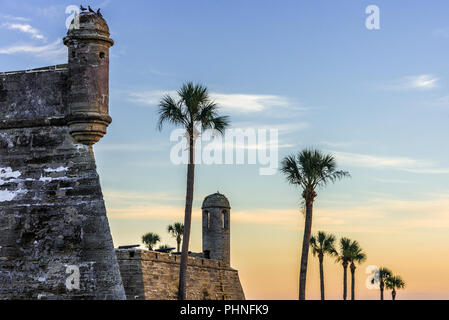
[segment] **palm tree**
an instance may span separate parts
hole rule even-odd
[[[395,276],[391,275],[386,279],[385,284],[386,288],[392,290],[392,300],[395,300],[396,298],[396,289],[402,289],[404,288],[406,284],[405,283],[400,276]]]
[[[226,116],[219,116],[217,112],[218,108],[217,104],[210,99],[207,88],[199,84],[195,85],[190,82],[185,84],[178,90],[179,100],[177,101],[169,95],[165,95],[159,103],[159,119],[158,126],[160,131],[166,122],[185,128],[189,145],[189,161],[187,171],[187,184],[183,238],[180,268],[178,297],[181,301],[186,299],[186,277],[191,223],[192,207],[194,187],[194,150],[195,140],[198,136],[197,126],[204,130],[209,129],[213,129],[222,134],[229,123],[229,118]]]
[[[338,254],[337,260],[336,261],[342,264],[343,270],[343,299],[346,300],[347,298],[347,269],[349,264],[351,260],[351,240],[347,238],[341,238],[340,241],[340,251]]]
[[[387,279],[392,276],[392,272],[388,269],[383,267],[381,267],[376,273],[375,277],[373,278],[371,282],[373,283],[377,283],[379,284],[380,292],[380,300],[384,300],[384,292],[385,284]]]
[[[366,255],[361,248],[358,242],[357,241],[353,241],[350,246],[349,255],[350,255],[350,259],[351,281],[351,300],[355,300],[355,277],[356,263],[360,264],[364,262],[365,261],[367,257]]]
[[[158,250],[160,250],[167,253],[170,253],[174,248],[173,249],[170,245],[164,244],[163,245],[159,245]]]
[[[155,233],[150,232],[148,233],[143,235],[142,238],[142,242],[146,245],[149,250],[153,250],[153,248],[160,240],[160,239],[159,235]]]
[[[338,254],[334,246],[335,239],[335,235],[327,234],[323,231],[319,231],[316,237],[312,236],[310,239],[310,245],[314,256],[318,256],[319,262],[320,278],[321,300],[325,300],[324,278],[323,263],[324,256],[327,254],[333,256]]]
[[[316,190],[319,187],[323,187],[330,182],[334,182],[344,177],[349,176],[349,173],[336,170],[336,161],[332,155],[326,155],[317,150],[309,150],[307,149],[300,152],[296,155],[291,155],[284,158],[281,167],[281,171],[286,175],[288,183],[299,186],[302,190],[302,197],[304,201],[305,211],[305,224],[302,247],[299,281],[299,300],[305,300],[306,277],[307,271],[308,257],[312,223],[313,204],[317,195]]]
[[[177,252],[180,252],[180,245],[181,243],[184,230],[184,226],[182,223],[178,222],[177,222],[172,225],[169,225],[167,228],[168,233],[173,237],[176,238],[177,244]]]

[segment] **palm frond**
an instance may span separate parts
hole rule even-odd
[[[340,250],[336,259],[337,262],[345,263],[349,263],[351,260],[351,240],[348,238],[343,237],[343,238],[340,239]]]
[[[160,131],[164,123],[167,122],[177,125],[181,125],[186,128],[192,128],[192,126],[200,125],[203,130],[212,129],[218,131],[221,135],[229,125],[230,121],[228,116],[220,116],[218,113],[218,105],[213,101],[209,97],[208,91],[206,87],[200,84],[195,84],[189,82],[184,84],[177,92],[179,96],[179,100],[175,102],[175,99],[168,95],[163,96],[159,104],[159,116],[158,127]]]
[[[310,247],[312,251],[313,256],[315,256],[320,253],[320,248],[316,237],[314,236],[313,235],[310,239]]]
[[[182,235],[184,231],[184,227],[183,223],[179,222],[177,222],[172,225],[169,225],[167,228],[167,232],[173,236],[175,237],[179,235]]]
[[[160,241],[160,237],[158,234],[151,232],[144,234],[141,239],[143,243],[147,245],[150,250],[156,243]]]
[[[291,155],[284,158],[281,165],[281,170],[286,176],[288,183],[299,185],[305,190],[310,190],[304,194],[315,194],[314,191],[316,187],[322,187],[330,182],[334,182],[345,177],[350,177],[349,173],[345,171],[336,171],[336,162],[333,156],[324,154],[319,150],[305,149],[295,155]]]
[[[298,166],[298,164],[294,155],[289,155],[291,156],[287,156],[282,160],[281,165],[281,172],[283,172],[286,176],[287,181],[291,184],[296,184],[301,186],[304,188],[305,186],[303,182],[302,170],[303,169]]]
[[[399,289],[403,289],[406,285],[405,283],[400,276],[395,275],[397,276],[391,274],[385,278],[385,284],[386,288],[392,290]]]
[[[201,112],[201,107],[206,104],[210,102],[210,97],[209,99],[208,91],[206,87],[200,84],[194,84],[191,82],[182,85],[182,87],[178,90],[178,94],[181,98],[181,102],[186,106],[187,112],[191,115],[192,119],[190,120],[194,121],[195,116]]]
[[[331,234],[327,234],[326,232],[322,231],[318,231],[317,235],[313,235],[310,240],[310,244],[313,255],[321,254],[323,255],[327,254],[332,255],[336,255],[336,251],[334,247],[335,236]]]
[[[166,122],[171,123],[175,125],[180,125],[187,126],[187,120],[185,115],[179,102],[177,102],[169,95],[164,95],[159,104],[159,108],[158,112],[159,116],[158,125],[158,129],[162,131],[163,124]]]

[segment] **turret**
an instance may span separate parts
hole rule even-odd
[[[202,220],[203,248],[203,253],[206,258],[223,261],[228,265],[230,265],[230,205],[228,199],[223,195],[217,192],[217,193],[208,196],[203,200],[202,211],[203,216]]]
[[[63,43],[68,47],[68,99],[69,111],[68,122],[69,132],[77,143],[85,144],[90,147],[101,139],[106,132],[107,126],[112,122],[109,113],[109,49],[114,43],[110,36],[108,25],[100,14],[84,12],[74,18]]]

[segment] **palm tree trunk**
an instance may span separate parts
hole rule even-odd
[[[320,282],[321,296],[321,300],[325,300],[325,296],[324,279],[323,262],[323,255],[321,254],[319,254],[319,260],[320,278]]]
[[[384,300],[384,284],[381,280],[380,285],[380,300]]]
[[[302,249],[300,270],[299,281],[299,300],[305,300],[306,278],[307,271],[308,257],[310,241],[312,222],[313,200],[306,199],[306,211],[305,224]]]
[[[187,181],[186,204],[185,208],[184,229],[181,258],[180,266],[179,285],[178,300],[186,300],[186,286],[187,268],[188,256],[191,222],[192,208],[194,185],[194,170],[195,166],[194,161],[194,147],[193,130],[192,126],[189,130],[189,141],[190,145],[189,152],[189,161],[187,173]]]
[[[343,272],[344,270],[343,279],[343,299],[346,300],[347,300],[347,264],[343,264]]]
[[[355,267],[354,263],[351,263],[351,267],[350,265],[351,271],[351,300],[355,300],[355,271],[356,267]]]
[[[396,298],[396,291],[394,288],[392,291],[392,300],[395,300]]]

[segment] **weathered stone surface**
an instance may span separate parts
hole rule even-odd
[[[177,293],[178,289],[180,256],[144,250],[116,250],[117,259],[119,264],[127,299],[132,300],[172,300],[177,299]],[[187,294],[187,299],[192,300],[241,300],[245,299],[244,293],[238,275],[238,271],[229,267],[225,262],[189,257],[188,263]]]
[[[203,250],[203,254],[191,253],[188,259],[187,282],[187,299],[196,300],[241,300],[246,299],[240,282],[237,270],[230,268],[230,205],[228,199],[222,194],[216,193],[205,198],[203,205]],[[134,299],[161,300],[177,298],[180,263],[180,256],[144,250],[129,250],[115,250],[119,264],[127,299]]]
[[[23,71],[0,73],[0,97],[0,106],[0,128],[8,128],[29,127],[54,124],[61,124],[65,123],[65,118],[68,114],[67,101],[67,65],[59,65],[43,68]]]
[[[69,131],[76,141],[90,146],[99,141],[106,132],[107,126],[112,122],[108,113],[109,99],[109,48],[115,43],[109,37],[109,29],[105,21],[99,14],[81,13],[77,22],[73,21],[67,35],[64,39],[64,44],[69,48],[68,79],[68,100],[69,112],[68,121]]]
[[[64,299],[111,299],[123,298],[123,289],[115,257],[98,176],[96,170],[95,161],[87,146],[74,144],[66,126],[56,127],[55,126],[0,130],[0,299],[34,299],[41,298]],[[80,270],[80,290],[68,290],[65,283],[69,275],[66,271],[68,266],[77,266]]]
[[[205,256],[215,260],[220,260],[230,265],[230,205],[228,199],[223,195],[217,192],[217,193],[208,196],[204,199],[202,207],[203,221],[202,219],[203,249]]]
[[[90,144],[76,144],[69,128],[72,83],[69,72],[70,64],[16,72],[0,73],[0,299],[126,299],[114,250],[93,152],[89,149]],[[102,91],[108,85],[103,73],[95,83],[101,83]],[[107,110],[103,102],[108,100],[103,96],[101,110]],[[92,96],[97,88],[93,85],[89,90]],[[86,110],[85,119],[91,119],[91,114]],[[90,72],[91,77],[95,77],[95,72]]]

